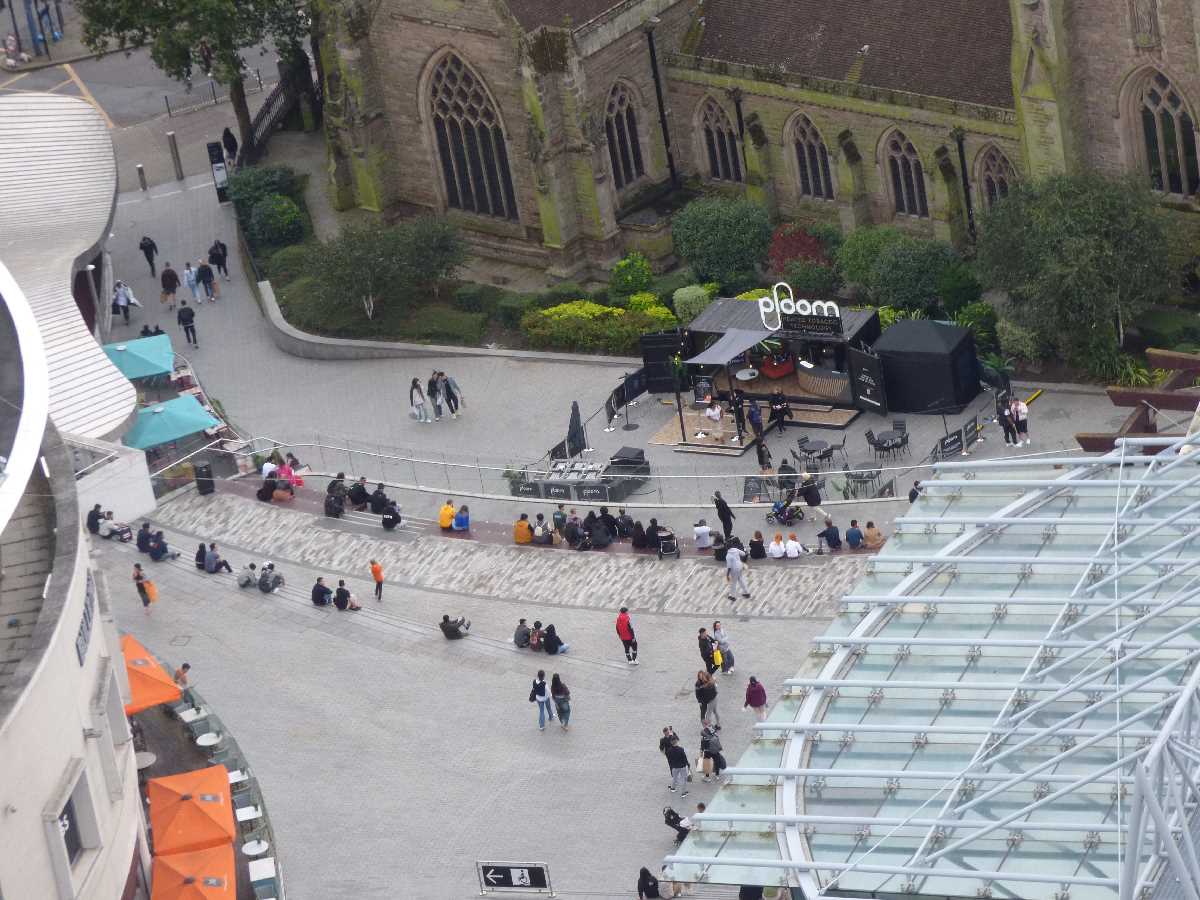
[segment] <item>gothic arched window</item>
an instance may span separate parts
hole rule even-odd
[[[430,82],[430,101],[434,131],[448,205],[466,211],[515,221],[518,215],[504,135],[499,115],[482,82],[457,54],[448,54],[437,64]]]
[[[811,121],[802,114],[795,121],[792,134],[798,167],[799,189],[801,195],[820,199],[833,200],[833,190],[827,149],[819,133]]]
[[[723,109],[713,99],[709,98],[704,101],[701,122],[709,167],[709,177],[715,180],[721,180],[739,182],[743,181],[739,147],[735,131]]]
[[[645,174],[633,98],[625,85],[618,82],[610,93],[606,111],[605,125],[611,164],[616,187],[619,191]]]
[[[886,154],[891,183],[893,201],[897,213],[924,218],[929,216],[923,169],[915,148],[900,131],[895,131],[888,139],[886,145]]]
[[[1139,98],[1142,138],[1144,142],[1146,165],[1153,189],[1166,193],[1189,196],[1195,193],[1200,185],[1200,170],[1198,166],[1194,125],[1181,96],[1162,72],[1155,72],[1143,82]]]
[[[986,208],[991,209],[996,202],[1006,197],[1011,186],[1016,180],[1015,171],[1004,154],[997,147],[990,147],[982,157],[980,165],[980,186]]]

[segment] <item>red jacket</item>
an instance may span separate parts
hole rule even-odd
[[[616,622],[616,632],[621,640],[634,640],[634,632],[631,623],[629,613],[623,612],[618,615]]]

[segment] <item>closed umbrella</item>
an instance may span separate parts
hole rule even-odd
[[[151,900],[237,900],[237,883],[233,845],[228,842],[223,845],[190,852],[155,856],[153,861]]]
[[[116,367],[130,380],[172,373],[174,364],[174,354],[169,335],[164,334],[117,343],[104,345],[103,350]]]
[[[573,457],[581,453],[587,446],[582,424],[581,416],[578,401],[573,401],[571,411],[566,441],[567,457]]]
[[[220,421],[209,413],[194,396],[188,394],[138,410],[136,423],[124,437],[125,445],[139,449],[144,449],[166,443],[220,425]]]
[[[125,662],[132,699],[125,706],[125,714],[131,715],[167,702],[179,701],[182,692],[162,666],[138,640],[127,634],[121,637],[121,649]]]
[[[227,769],[220,764],[206,768],[148,780],[147,787],[150,809],[150,822],[156,856],[199,850],[231,843],[236,834]]]

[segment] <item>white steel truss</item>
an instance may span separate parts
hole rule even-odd
[[[787,680],[787,706],[756,726],[755,762],[730,769],[732,791],[767,782],[776,802],[757,811],[709,812],[693,817],[697,829],[667,862],[677,880],[735,880],[801,887],[806,897],[885,893],[1084,900],[1148,900],[1163,883],[1186,900],[1200,900],[1200,733],[1200,452],[1200,433],[1186,437],[1125,440],[1109,455],[1038,462],[1006,460],[943,464],[858,587],[843,598],[843,627],[814,642],[814,652],[828,655],[818,675]],[[763,764],[766,745],[779,745],[778,764]],[[952,765],[922,761],[930,750]],[[990,501],[993,513],[969,513]]]

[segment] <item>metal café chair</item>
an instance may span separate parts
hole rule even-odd
[[[895,419],[893,422],[893,430],[902,434],[906,434],[906,421],[903,419]]]
[[[812,464],[818,470],[822,468],[823,464],[827,462],[832,463],[835,447],[831,445],[824,450],[816,454],[812,458]]]
[[[882,444],[880,443],[871,429],[867,429],[865,433],[865,437],[877,460],[886,452]]]
[[[845,447],[849,436],[843,433],[843,438],[840,444],[831,446],[831,451],[835,451],[840,454],[842,461],[842,469],[849,469],[849,462]]]

